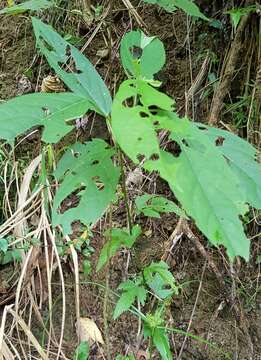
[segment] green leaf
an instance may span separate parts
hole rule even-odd
[[[87,341],[82,341],[77,348],[74,355],[73,360],[87,360],[89,357],[89,353],[90,349],[89,345]]]
[[[176,8],[180,8],[182,10],[188,15],[200,18],[204,20],[208,20],[208,18],[203,14],[201,12],[197,5],[192,1],[190,0],[142,0],[147,3],[156,4],[162,7],[166,10],[170,12],[172,12],[176,10]]]
[[[127,80],[120,88],[114,100],[112,111],[112,128],[114,135],[123,151],[138,165],[143,158],[143,167],[149,171],[158,171],[163,179],[167,181],[178,200],[187,214],[193,217],[198,227],[214,245],[224,245],[231,259],[238,255],[248,259],[249,255],[249,242],[246,238],[239,216],[243,215],[249,210],[246,205],[249,195],[245,194],[249,191],[241,184],[239,179],[232,170],[227,161],[216,146],[210,140],[206,133],[198,129],[197,125],[185,119],[181,119],[174,113],[170,113],[172,102],[167,96],[152,88],[142,80],[135,81]],[[170,132],[170,138],[179,148],[178,155],[160,149],[157,132],[163,129]],[[130,97],[139,99],[139,104],[131,107],[126,100]]]
[[[15,137],[21,134],[35,126],[44,126],[43,139],[45,142],[52,143],[56,143],[64,136],[74,128],[65,122],[75,119],[84,115],[91,106],[88,100],[80,96],[70,93],[51,94],[37,93],[17,97],[1,104],[0,107],[0,138],[9,141],[14,141]]]
[[[8,247],[9,245],[7,240],[3,238],[1,238],[0,241],[0,251],[3,251],[1,252],[6,253],[8,249]]]
[[[164,94],[161,93],[150,86],[145,81],[139,80],[128,80],[122,83],[116,96],[114,99],[112,110],[112,127],[114,135],[118,143],[121,147],[136,165],[140,162],[140,157],[144,156],[148,158],[154,154],[159,156],[160,150],[158,140],[155,131],[151,114],[149,108],[154,106],[166,110],[171,110],[174,105],[174,101]],[[135,98],[139,95],[141,104],[131,107],[124,105],[125,101],[130,98]]]
[[[222,153],[227,160],[228,165],[239,179],[240,180],[241,188],[246,189],[246,199],[249,204],[258,209],[261,209],[261,165],[257,161],[257,150],[249,143],[234,134],[227,131],[210,127],[200,124],[198,124],[199,129],[203,130],[210,139],[213,144],[217,145],[217,149]]]
[[[170,349],[169,340],[167,335],[165,329],[159,328],[156,327],[153,331],[152,338],[152,340],[155,346],[159,352],[163,360],[172,360],[173,358]]]
[[[203,14],[201,12],[198,7],[193,1],[187,0],[174,0],[174,2],[175,6],[181,9],[187,14],[191,16],[197,17],[202,19],[208,21],[208,18]]]
[[[163,288],[167,286],[170,286],[172,290],[175,294],[178,294],[178,288],[175,282],[175,280],[172,274],[168,269],[168,265],[165,262],[161,261],[158,263],[154,263],[154,262],[148,266],[144,268],[143,272],[145,280],[148,285],[149,286],[159,294],[160,290],[162,292]],[[158,276],[163,280],[159,282]],[[165,294],[168,294],[163,292],[162,294],[167,295]]]
[[[123,66],[127,74],[136,77],[140,76],[150,80],[153,79],[154,75],[161,70],[165,63],[165,52],[163,43],[159,39],[155,37],[147,37],[143,32],[139,31],[131,31],[126,34],[123,38],[121,42],[120,53]],[[139,52],[136,55],[135,52]]]
[[[229,14],[230,16],[235,29],[235,31],[240,21],[242,16],[246,15],[252,12],[255,12],[257,8],[255,5],[251,5],[253,6],[250,6],[242,8],[237,8],[227,11],[226,10],[226,14]]]
[[[111,229],[106,232],[106,235],[109,239],[105,244],[101,251],[100,256],[98,261],[97,270],[98,271],[114,256],[119,248],[123,246],[128,247],[126,248],[131,248],[138,237],[141,233],[141,229],[139,225],[135,225],[132,230],[132,234],[129,234],[129,231],[126,229]]]
[[[51,7],[55,5],[53,0],[32,0],[30,1],[26,1],[20,4],[9,7],[3,8],[5,9],[0,10],[0,15],[3,14],[8,14],[13,15],[25,12],[29,10],[30,11],[36,11],[46,9]]]
[[[185,213],[173,202],[163,197],[148,194],[144,194],[144,195],[136,197],[135,202],[137,208],[138,214],[142,212],[145,216],[155,217],[160,218],[160,213],[169,213],[173,212],[182,217],[186,217]]]
[[[114,319],[118,318],[121,314],[129,309],[134,303],[136,298],[140,301],[141,305],[144,306],[146,300],[147,292],[144,287],[144,286],[141,285],[142,281],[139,277],[136,281],[129,280],[120,284],[119,289],[123,290],[123,292],[118,301],[115,308],[113,317]]]
[[[116,199],[115,195],[120,173],[119,168],[114,165],[111,158],[114,154],[114,150],[104,141],[100,139],[96,139],[85,144],[76,143],[66,152],[59,162],[56,170],[54,174],[57,180],[61,183],[57,191],[54,199],[53,214],[53,225],[61,225],[66,234],[71,233],[71,223],[77,220],[88,226],[96,222],[103,214],[110,203]],[[62,213],[57,211],[61,204],[68,196],[78,190],[79,202],[77,206],[69,209]]]
[[[106,116],[111,112],[111,97],[108,89],[98,73],[94,67],[79,50],[61,37],[58,33],[53,30],[51,26],[45,24],[38,19],[32,17],[32,21],[38,47],[46,58],[50,66],[54,69],[56,73],[74,93],[87,98],[92,104],[97,111]],[[70,72],[69,68],[74,70],[74,72]]]

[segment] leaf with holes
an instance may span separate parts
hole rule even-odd
[[[133,83],[129,80],[121,86],[114,100],[112,111],[112,129],[123,151],[136,163],[143,159],[143,167],[150,171],[158,171],[163,179],[168,182],[175,195],[188,215],[192,216],[199,228],[214,245],[224,245],[230,258],[239,255],[247,259],[249,255],[249,242],[246,238],[239,217],[248,211],[246,194],[249,190],[242,187],[237,177],[232,171],[225,159],[217,148],[202,131],[198,129],[196,125],[186,119],[179,119],[178,115],[165,110],[171,109],[171,99],[157,91],[141,80]],[[170,138],[179,149],[179,153],[175,154],[160,150],[157,134],[162,129],[172,132]],[[139,98],[139,103],[134,106],[130,106],[128,97]]]
[[[135,225],[132,229],[131,235],[127,229],[119,229],[117,228],[111,229],[106,232],[106,236],[108,239],[101,251],[99,258],[97,267],[97,271],[99,271],[116,253],[122,246],[129,248],[131,248],[136,240],[141,234],[141,229],[139,225]]]
[[[123,66],[127,74],[136,77],[140,76],[150,80],[153,79],[154,75],[161,70],[165,63],[165,52],[163,44],[158,38],[154,37],[148,37],[141,31],[131,31],[126,34],[123,38],[121,42],[120,53]]]
[[[121,84],[120,88],[114,100],[112,110],[112,126],[113,132],[117,141],[121,147],[132,160],[137,165],[143,157],[149,158],[154,155],[159,157],[160,149],[159,144],[153,123],[150,108],[159,108],[167,110],[171,110],[174,105],[174,101],[164,94],[161,93],[150,86],[145,81],[139,80],[127,80]],[[133,106],[127,104],[129,100],[137,97],[140,96],[140,104]]]
[[[101,217],[108,206],[112,202],[116,199],[115,195],[120,173],[119,168],[114,165],[111,158],[114,154],[114,150],[104,141],[100,139],[96,139],[85,144],[76,143],[66,152],[59,162],[56,170],[54,174],[57,180],[61,183],[57,191],[54,199],[53,214],[53,224],[62,226],[65,233],[71,233],[71,224],[77,220],[88,226],[95,223]],[[78,205],[62,212],[61,205],[66,198],[73,193],[77,193],[78,199]]]
[[[54,2],[51,0],[32,0],[30,1],[26,1],[20,4],[16,5],[10,6],[1,10],[0,11],[0,15],[3,14],[8,14],[13,15],[21,13],[28,11],[37,11],[49,8],[53,6],[54,6]]]
[[[257,151],[252,145],[234,134],[227,131],[206,126],[198,123],[198,129],[205,131],[205,133],[217,147],[217,148],[227,160],[229,166],[238,177],[242,188],[247,189],[246,194],[246,199],[249,204],[258,209],[261,209],[261,166],[257,159]]]
[[[160,214],[163,213],[169,213],[173,212],[182,217],[186,217],[185,213],[173,202],[163,197],[148,194],[144,194],[144,195],[136,197],[135,202],[137,208],[137,212],[138,214],[142,212],[145,216],[160,218]]]
[[[65,40],[48,25],[45,24],[38,19],[32,17],[32,21],[38,47],[46,58],[50,66],[54,69],[57,74],[74,93],[86,97],[92,104],[99,113],[106,116],[111,112],[111,97],[108,89],[98,73],[94,67],[79,50]]]
[[[124,312],[128,310],[134,303],[136,299],[140,302],[142,306],[144,306],[146,299],[147,295],[147,291],[146,290],[142,284],[142,278],[137,278],[135,281],[129,280],[120,284],[118,288],[118,289],[123,290],[123,291],[117,303],[114,311],[113,318],[116,319]]]
[[[51,94],[37,93],[17,97],[1,104],[0,107],[0,138],[10,142],[14,140],[16,136],[20,135],[35,126],[44,126],[43,140],[48,143],[56,143],[64,136],[73,129],[72,125],[68,124],[68,121],[81,117],[92,107],[89,101],[81,96],[70,93]]]

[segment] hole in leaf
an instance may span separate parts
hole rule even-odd
[[[137,157],[138,161],[141,162],[145,159],[145,156],[141,154],[138,154]]]
[[[156,115],[158,112],[159,108],[155,105],[150,105],[148,108],[152,115]]]
[[[137,104],[135,104],[135,99],[132,97],[128,97],[130,98],[126,98],[123,102],[122,105],[125,107],[133,107]]]
[[[140,59],[142,55],[142,49],[140,47],[136,46],[133,46],[129,48],[130,51],[134,59]]]
[[[93,161],[92,164],[92,165],[96,165],[99,164],[99,159],[98,161],[97,159]]]
[[[208,131],[208,129],[206,127],[202,126],[198,126],[198,129],[204,131]]]
[[[144,112],[140,112],[139,114],[142,118],[146,118],[150,116],[148,114]]]
[[[150,160],[155,161],[159,159],[159,154],[154,153],[154,155],[153,153],[150,157]]]
[[[221,136],[220,135],[217,139],[216,137],[215,144],[217,146],[222,146],[224,142],[225,138]]]
[[[182,139],[182,143],[187,147],[189,147],[189,146],[188,142],[184,139]]]
[[[40,41],[42,41],[44,47],[50,52],[54,51],[54,48],[41,36],[39,37]]]
[[[69,57],[71,57],[71,49],[70,45],[67,44],[65,51],[65,55]]]
[[[158,126],[159,125],[159,121],[157,120],[153,122],[154,127],[155,126]]]
[[[73,151],[73,155],[76,159],[77,158],[80,156],[80,153],[75,151]]]

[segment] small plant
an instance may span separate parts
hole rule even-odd
[[[120,54],[128,79],[121,84],[113,100],[106,85],[92,65],[77,48],[65,40],[50,27],[36,18],[32,18],[37,45],[55,72],[72,92],[50,94],[38,93],[17,97],[0,105],[0,137],[12,144],[17,136],[38,125],[43,128],[42,142],[49,144],[57,143],[74,128],[72,121],[81,117],[88,111],[94,111],[103,116],[113,137],[110,145],[102,139],[93,139],[85,143],[77,143],[69,147],[61,158],[52,174],[59,186],[55,192],[51,215],[53,227],[59,226],[65,234],[72,234],[72,222],[79,221],[88,228],[100,219],[110,205],[117,200],[117,187],[120,180],[125,178],[121,161],[123,153],[137,166],[148,172],[156,171],[169,185],[180,205],[160,197],[144,195],[136,199],[137,210],[148,216],[157,216],[164,212],[174,212],[182,217],[192,218],[198,227],[213,245],[225,247],[231,261],[237,255],[249,260],[249,242],[245,235],[241,219],[248,211],[250,205],[257,208],[261,208],[261,176],[259,164],[256,160],[256,150],[248,143],[229,132],[192,122],[187,118],[180,118],[176,112],[174,100],[156,89],[161,84],[153,78],[165,63],[165,52],[163,44],[155,37],[148,37],[140,31],[131,31],[122,40]],[[150,264],[140,275],[121,284],[119,288],[122,292],[114,312],[115,319],[127,310],[133,310],[133,304],[138,301],[141,305],[145,304],[148,294],[153,294],[157,301],[156,311],[146,315],[133,311],[143,320],[145,337],[149,337],[163,359],[172,359],[167,331],[164,326],[165,302],[179,291],[173,276],[164,262]],[[132,223],[125,191],[123,191],[128,215],[128,229],[111,228],[106,231],[107,241],[101,252],[97,269],[103,268],[122,246],[130,249],[142,232],[140,226]],[[169,140],[179,148],[178,155],[162,148],[158,136],[161,130],[169,134]],[[64,200],[73,193],[79,198],[76,207],[60,210]],[[195,11],[195,4],[189,1],[174,1],[175,5],[189,12]],[[85,238],[73,243],[80,252],[87,248],[87,261],[91,250]],[[77,359],[87,346],[80,344]],[[2,252],[6,250],[6,244],[2,242]]]

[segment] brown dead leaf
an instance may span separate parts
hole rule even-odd
[[[77,324],[78,335],[81,342],[82,341],[86,341],[90,344],[94,343],[92,342],[97,342],[101,344],[105,344],[104,343],[101,332],[94,321],[92,319],[86,318],[80,318]]]

